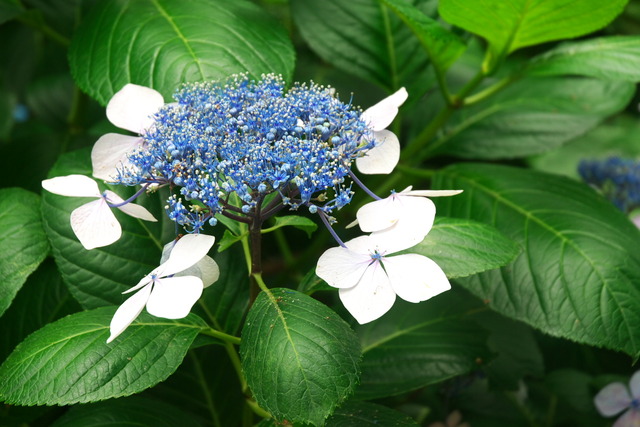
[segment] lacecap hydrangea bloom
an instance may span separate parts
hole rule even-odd
[[[408,94],[403,88],[365,111],[341,101],[332,88],[314,84],[295,83],[287,91],[281,76],[265,75],[258,82],[245,75],[235,75],[223,82],[184,83],[174,94],[175,102],[165,103],[163,97],[152,89],[130,84],[114,95],[107,108],[107,116],[112,123],[137,135],[108,134],[99,139],[92,152],[93,176],[111,184],[140,187],[134,196],[124,201],[108,191],[86,194],[67,190],[56,194],[100,197],[100,210],[85,212],[81,220],[92,227],[73,225],[81,242],[92,241],[88,249],[112,243],[120,236],[110,231],[108,240],[79,235],[77,230],[101,236],[107,228],[115,228],[110,208],[118,208],[139,218],[149,220],[133,202],[140,194],[168,186],[170,194],[165,203],[166,214],[179,226],[176,233],[185,232],[195,236],[203,235],[206,226],[215,226],[220,216],[248,224],[251,229],[259,229],[264,221],[285,208],[293,210],[305,207],[313,214],[317,214],[340,244],[344,245],[333,230],[331,213],[349,203],[354,193],[353,182],[376,198],[359,180],[352,169],[354,162],[361,174],[390,173],[398,162],[400,150],[398,138],[386,128],[394,119]],[[203,241],[213,243],[212,239],[183,238],[167,244],[175,250],[162,260],[160,266],[127,292],[136,291],[117,312],[112,323],[111,340],[123,332],[145,306],[154,315],[170,318],[186,315],[206,285],[212,282],[210,272],[202,271],[189,275],[171,266],[179,259],[181,267],[190,268],[201,264],[210,245],[202,253]],[[411,226],[411,220],[389,219],[387,213],[384,221],[398,222],[401,235],[406,235],[406,225]],[[54,192],[53,180],[69,181],[69,177],[57,177],[42,183],[44,187]],[[389,254],[396,250],[390,239],[383,239],[388,245]],[[379,235],[396,236],[388,230],[379,230]],[[187,262],[190,253],[199,255]],[[424,215],[421,210],[414,219]]]

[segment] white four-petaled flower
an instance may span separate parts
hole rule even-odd
[[[118,127],[132,132],[141,135],[154,123],[153,115],[164,105],[163,95],[153,89],[133,84],[127,84],[111,98],[107,106],[106,114],[109,121]],[[143,139],[138,136],[130,136],[113,133],[108,133],[99,138],[92,150],[91,156],[93,168],[93,176],[104,181],[113,181],[117,176],[117,168],[126,168],[132,167],[128,157],[135,149],[143,145]]]
[[[99,199],[83,205],[72,211],[70,218],[71,227],[81,243],[87,250],[108,245],[118,240],[122,233],[121,227],[111,209],[110,205],[118,205],[125,201],[115,193],[108,190],[101,192],[96,182],[92,179],[83,175],[69,175],[49,179],[42,181],[43,188],[52,193],[64,196],[75,197],[91,197]],[[130,216],[148,221],[157,221],[149,211],[142,206],[131,203],[116,207]]]
[[[345,247],[330,248],[320,257],[316,269],[316,274],[330,285],[339,289],[339,297],[347,309],[360,324],[368,323],[382,316],[394,305],[396,295],[407,301],[415,303],[426,300],[451,288],[444,273],[436,263],[427,257],[417,254],[405,254],[388,256],[397,251],[386,248],[381,241],[372,235],[359,237],[345,243]]]
[[[409,95],[404,87],[393,94],[367,109],[362,113],[361,117],[367,124],[372,133],[372,138],[375,142],[375,146],[366,152],[364,156],[356,159],[356,165],[359,171],[364,174],[387,174],[393,171],[399,160],[400,154],[400,145],[397,136],[392,132],[386,129],[394,119],[398,112],[399,107],[404,103]]]
[[[636,427],[640,426],[640,371],[636,371],[633,375],[630,380],[629,386],[630,390],[622,383],[616,382],[609,384],[605,387],[595,396],[594,401],[597,410],[604,416],[608,417],[616,415],[626,410],[624,414],[616,420],[612,427]]]
[[[218,267],[214,260],[206,255],[213,245],[216,238],[203,234],[184,235],[179,241],[169,243],[165,248],[160,266],[143,278],[140,282],[124,293],[137,292],[123,303],[115,313],[110,325],[110,336],[106,343],[111,342],[125,330],[138,316],[145,307],[149,313],[157,317],[176,319],[186,317],[193,306],[202,294],[203,288],[209,286],[218,279],[219,275]]]

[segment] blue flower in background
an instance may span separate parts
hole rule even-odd
[[[625,213],[629,213],[640,206],[640,163],[634,160],[616,157],[612,157],[605,160],[600,160],[582,161],[579,165],[578,169],[579,173],[585,182],[598,189],[607,198]]]

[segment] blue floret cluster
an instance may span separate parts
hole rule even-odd
[[[264,75],[261,81],[253,81],[245,75],[237,75],[224,82],[185,83],[174,95],[175,103],[167,104],[156,114],[154,126],[145,133],[143,147],[131,155],[130,160],[137,167],[120,172],[119,182],[128,185],[151,183],[170,184],[174,191],[166,206],[170,218],[191,230],[198,231],[205,222],[215,223],[214,214],[228,212],[242,216],[256,215],[266,198],[294,209],[304,205],[314,212],[321,210],[328,213],[349,203],[353,194],[350,183],[344,180],[349,174],[352,161],[374,146],[370,130],[362,119],[360,110],[338,100],[333,89],[314,84],[294,84],[287,92],[281,76]]]
[[[582,161],[579,165],[578,170],[584,181],[598,189],[621,210],[626,213],[629,213],[640,206],[640,162],[629,159],[624,159],[617,157],[612,157],[605,160],[600,160]]]

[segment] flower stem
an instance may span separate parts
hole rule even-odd
[[[323,223],[327,228],[330,233],[336,241],[340,246],[346,248],[346,246],[343,241],[342,241],[329,223],[327,216],[323,211],[319,210],[318,209],[318,214]]]
[[[256,277],[261,275],[262,271],[262,258],[261,243],[262,235],[261,230],[263,222],[261,214],[261,201],[259,201],[255,207],[254,214],[252,221],[249,225],[250,257],[251,261],[250,272],[250,297],[249,306],[251,306],[255,300],[260,290]]]
[[[223,332],[210,327],[210,328],[202,330],[202,334],[217,338],[227,343],[238,345],[240,344],[241,340],[240,338]]]

